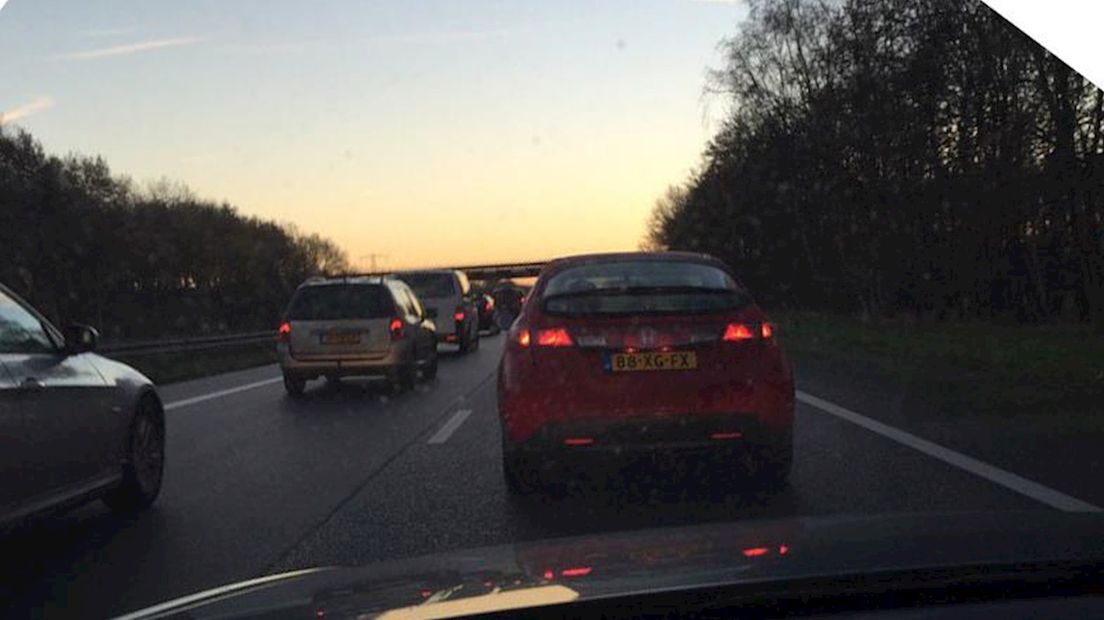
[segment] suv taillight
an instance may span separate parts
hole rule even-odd
[[[291,325],[289,321],[284,321],[279,326],[277,331],[276,340],[279,343],[290,343],[291,335]]]
[[[393,341],[401,340],[404,336],[403,323],[400,318],[393,318],[389,325],[389,329],[392,342]]]
[[[466,313],[464,306],[457,306],[457,307],[454,313],[454,318],[456,322],[461,322],[465,319]]]

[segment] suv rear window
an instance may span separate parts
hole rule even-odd
[[[545,311],[555,314],[657,314],[719,312],[737,309],[750,301],[749,295],[723,270],[707,264],[687,262],[627,261],[591,264],[567,269],[551,277],[543,293]]]
[[[408,284],[420,298],[437,298],[453,296],[456,292],[455,279],[451,273],[411,273],[409,274],[402,274],[398,277]]]
[[[289,307],[287,317],[291,320],[317,320],[370,319],[387,318],[394,314],[394,304],[389,292],[383,286],[362,284],[334,284],[303,287],[297,291]]]

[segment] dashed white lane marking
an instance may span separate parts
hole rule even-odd
[[[473,410],[467,409],[459,409],[454,413],[444,425],[442,425],[436,433],[428,439],[427,444],[444,444],[471,414]]]
[[[807,393],[797,391],[796,396],[798,400],[829,414],[857,425],[906,446],[1049,506],[1067,512],[1100,512],[1101,508],[971,457],[939,445]]]
[[[282,381],[282,377],[276,377],[229,388],[193,397],[171,402],[164,405],[164,410],[168,411],[206,401],[277,383]]]

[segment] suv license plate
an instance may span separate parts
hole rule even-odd
[[[357,344],[360,342],[360,335],[357,333],[334,333],[330,334],[321,334],[321,343],[324,344],[340,345]]]

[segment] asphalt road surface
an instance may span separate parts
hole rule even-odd
[[[129,522],[116,518],[99,504],[23,527],[0,541],[0,590],[10,617],[106,617],[217,585],[283,570],[320,565],[350,565],[511,541],[664,525],[795,516],[916,511],[1006,510],[1093,510],[1104,503],[1102,484],[1081,480],[1030,455],[1030,450],[1001,449],[1006,441],[969,441],[960,434],[902,417],[901,407],[868,386],[849,391],[817,369],[798,369],[799,392],[795,445],[795,466],[790,489],[772,496],[739,491],[673,465],[673,471],[631,465],[615,476],[582,481],[567,497],[519,503],[508,498],[502,481],[494,377],[504,337],[484,338],[481,350],[468,356],[444,355],[437,380],[397,397],[371,381],[348,380],[334,388],[312,383],[305,401],[288,400],[272,366],[166,386],[160,391],[167,406],[167,467],[162,495],[153,509]],[[963,450],[991,446],[992,454]]]

